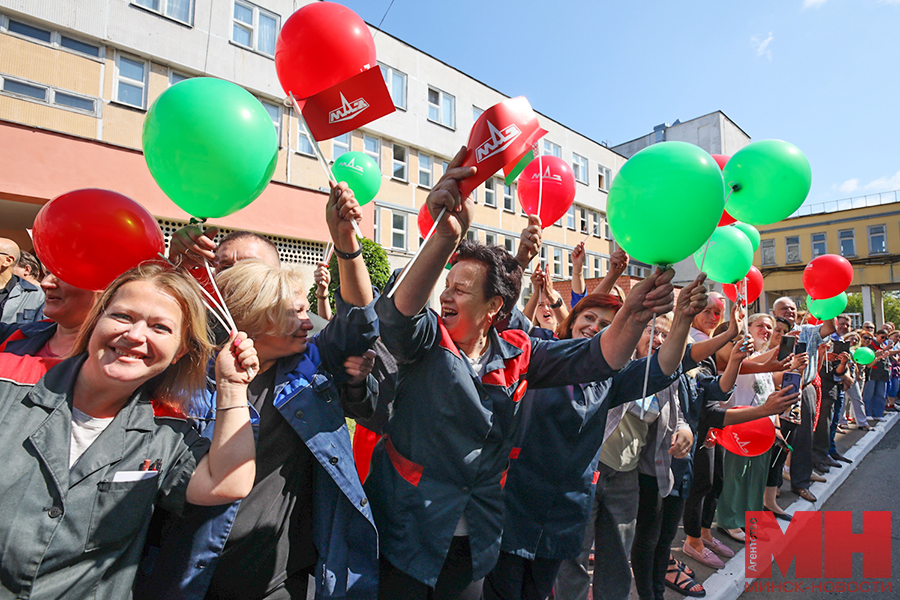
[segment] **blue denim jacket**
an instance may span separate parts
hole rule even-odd
[[[371,510],[355,468],[348,429],[344,417],[345,411],[371,415],[377,395],[377,382],[369,375],[367,397],[354,406],[343,402],[337,385],[347,379],[342,366],[345,357],[363,354],[379,335],[373,305],[361,308],[349,307],[338,296],[338,314],[310,343],[304,353],[279,360],[276,366],[274,405],[308,446],[316,460],[313,525],[313,536],[318,555],[315,573],[317,599],[373,599],[377,597],[378,575],[378,538]],[[188,506],[182,519],[168,517],[160,520],[159,546],[148,545],[134,589],[136,599],[201,599],[205,596],[219,556],[226,543],[240,504],[236,503],[215,507]],[[207,415],[199,421],[202,436],[212,438],[215,421],[215,393],[204,398],[196,413]],[[259,416],[251,406],[251,420],[258,428]]]

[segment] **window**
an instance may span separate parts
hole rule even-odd
[[[561,158],[561,147],[557,144],[554,143],[544,138],[543,143],[543,155],[550,155],[555,156]]]
[[[477,230],[473,229],[470,228],[467,232],[466,236],[467,240],[475,242],[479,241],[478,240],[478,234]]]
[[[574,266],[571,253],[572,252],[568,253],[568,278],[573,278]]]
[[[116,59],[116,101],[141,109],[145,108],[145,93],[147,77],[149,70],[149,64],[145,61],[119,54]]]
[[[576,222],[575,217],[575,206],[573,205],[568,208],[566,219],[566,224],[567,228],[574,230]]]
[[[589,162],[587,158],[574,153],[573,154],[573,169],[575,180],[584,184],[588,184],[588,170]]]
[[[592,278],[598,278],[602,277],[602,258],[596,255],[593,259],[593,269]]]
[[[97,45],[78,40],[54,31],[49,30],[10,18],[6,22],[6,31],[17,36],[27,38],[32,41],[50,45],[96,58],[101,57],[101,47]],[[4,20],[0,15],[0,23]]]
[[[760,246],[762,262],[763,266],[776,266],[775,245],[775,240],[771,239],[762,240]]]
[[[855,229],[850,229],[848,230],[843,230],[839,231],[839,247],[841,256],[856,256],[855,239]]]
[[[189,76],[170,69],[169,74],[169,86],[174,85],[183,81],[192,78]]]
[[[485,206],[496,207],[495,182],[495,178],[489,178],[485,183],[485,197],[484,202]]]
[[[799,236],[788,236],[785,238],[786,248],[786,264],[797,263],[802,262],[801,255]]]
[[[581,233],[588,234],[588,211],[585,209],[580,207],[576,210],[579,216],[579,228]]]
[[[592,235],[599,238],[601,235],[601,221],[604,217],[599,214],[595,212],[592,212],[593,226],[592,231]]]
[[[603,165],[598,165],[599,183],[599,190],[604,191],[608,191],[611,181],[611,170]]]
[[[606,220],[604,224],[604,238],[611,241],[613,239],[612,236],[611,231],[608,220]]]
[[[379,63],[380,68],[387,87],[394,104],[396,108],[406,109],[406,97],[407,75],[389,66]]]
[[[496,245],[496,234],[487,232],[485,232],[485,244],[488,245]]]
[[[282,127],[281,129],[282,122],[281,113],[282,109],[282,105],[263,100],[259,100],[272,119],[276,131],[279,149],[282,144]]]
[[[484,112],[484,110],[473,105],[472,110],[473,119],[473,123],[477,121]]]
[[[332,139],[332,161],[336,161],[343,154],[350,151],[351,133],[349,132]]]
[[[418,184],[423,187],[431,188],[433,177],[433,157],[419,153],[418,178]]]
[[[276,39],[279,27],[279,20],[278,16],[257,6],[241,0],[234,0],[232,39],[234,43],[269,56],[274,57]]]
[[[515,202],[514,198],[515,194],[512,185],[506,185],[504,181],[503,188],[503,200],[504,210],[510,212],[515,212]]]
[[[298,140],[297,151],[302,154],[309,156],[315,157],[315,154],[312,142],[308,136],[305,129],[301,125],[298,132]]]
[[[868,227],[869,251],[870,254],[882,254],[887,253],[885,229],[885,225],[873,225]]]
[[[402,181],[407,181],[407,149],[404,147],[393,143],[392,158],[392,178]]]
[[[5,77],[1,77],[0,82],[0,90],[5,93],[17,96],[22,99],[44,103],[76,110],[94,115],[97,111],[97,99],[80,95],[46,85]]]
[[[811,235],[812,259],[827,253],[826,233],[815,233]]]
[[[189,24],[192,22],[191,17],[193,0],[132,0],[134,4],[138,5],[173,19]]]
[[[428,87],[428,120],[438,123],[455,130],[455,97],[444,92],[436,88]]]
[[[378,244],[383,246],[381,238],[381,209],[376,206],[374,209],[373,214],[374,235],[373,240]]]
[[[553,248],[553,274],[556,276],[561,276],[562,270],[562,249],[558,248]]]
[[[515,238],[507,236],[504,239],[504,246],[507,251],[511,254],[515,254]]]
[[[392,248],[407,251],[407,214],[400,212],[392,212],[391,231],[391,240]]]
[[[364,134],[364,153],[368,155],[374,159],[379,168],[379,173],[381,169],[381,140]]]

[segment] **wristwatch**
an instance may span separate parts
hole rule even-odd
[[[561,296],[560,296],[557,301],[549,305],[549,308],[553,309],[557,309],[561,307],[563,304],[563,300]]]

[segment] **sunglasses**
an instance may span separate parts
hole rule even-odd
[[[871,341],[875,338],[868,336],[861,338],[865,341]]]

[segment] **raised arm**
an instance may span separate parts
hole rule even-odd
[[[732,316],[727,330],[711,338],[701,341],[695,341],[691,348],[691,357],[695,362],[699,362],[708,357],[716,353],[721,349],[729,342],[734,339],[741,333],[742,327],[743,310],[739,305],[735,304]]]
[[[543,273],[539,264],[532,273],[531,278],[533,290],[532,296],[530,297],[523,310],[523,314],[529,321],[533,321],[536,309],[543,291]]]
[[[254,374],[259,372],[259,361],[253,343],[242,331],[233,336],[219,353],[215,362],[216,382],[216,425],[209,451],[200,461],[188,484],[186,500],[190,503],[200,505],[216,505],[233,502],[247,496],[252,488],[256,476],[255,457],[255,443],[250,418],[247,387]]]
[[[586,285],[583,270],[584,272],[585,252],[583,241],[573,248],[571,255],[573,266],[573,276],[571,286],[572,292],[579,295],[585,295]]]
[[[647,324],[654,315],[667,313],[672,309],[674,302],[673,286],[671,282],[675,271],[671,269],[664,270],[658,268],[654,273],[631,289],[622,308],[618,311],[612,323],[601,337],[602,355],[611,368],[617,370],[627,364]]]
[[[604,277],[591,293],[594,294],[607,294],[611,293],[618,279],[627,268],[629,258],[625,251],[619,248],[610,255],[610,268]]]
[[[688,334],[694,317],[702,311],[707,306],[707,292],[704,282],[706,278],[706,273],[701,273],[692,283],[682,289],[675,304],[674,317],[669,333],[659,350],[659,361],[662,372],[666,374],[671,374],[677,369],[684,357]]]
[[[314,272],[314,276],[316,287],[315,293],[317,300],[317,314],[326,320],[330,321],[333,317],[329,299],[330,271],[327,264],[323,262],[319,262]]]
[[[542,242],[542,234],[540,218],[536,215],[528,215],[528,224],[522,231],[520,235],[520,242],[515,259],[523,269],[523,271],[527,269],[532,259],[539,253]]]
[[[343,182],[336,184],[332,182],[329,196],[326,206],[326,219],[333,242],[338,264],[342,299],[352,306],[366,306],[374,300],[370,277],[361,253],[361,242],[357,239],[352,223],[361,221],[362,215],[361,209],[348,186]]]
[[[438,225],[432,237],[425,244],[418,261],[409,267],[409,272],[396,291],[393,298],[397,310],[403,315],[410,317],[419,313],[426,304],[437,282],[444,273],[444,267],[452,255],[469,226],[473,204],[470,198],[462,198],[458,187],[459,182],[475,174],[475,167],[461,167],[466,151],[464,146],[450,163],[447,170],[429,194],[426,201],[431,217],[436,219],[442,208],[447,207],[447,212]]]
[[[560,294],[554,290],[552,278],[548,270],[544,272],[544,282],[543,289],[551,308],[558,323],[562,323],[568,315],[568,310]]]
[[[206,260],[211,264],[215,264],[216,256],[215,252],[217,247],[213,240],[218,233],[218,228],[212,227],[202,230],[199,225],[193,224],[181,228],[172,235],[168,253],[168,257],[171,262],[189,269],[195,267],[202,266],[202,260]]]

